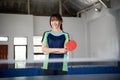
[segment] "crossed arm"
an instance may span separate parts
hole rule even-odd
[[[44,42],[42,45],[42,49],[43,53],[48,53],[49,55],[49,53],[62,54],[67,53],[68,50],[67,50],[64,45],[64,48],[48,48],[46,44]]]

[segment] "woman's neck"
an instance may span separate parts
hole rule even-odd
[[[58,29],[53,29],[52,31],[56,34],[62,33],[60,32],[63,30]]]

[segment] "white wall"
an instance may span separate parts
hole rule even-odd
[[[89,32],[90,40],[90,49],[91,57],[106,58],[117,58],[119,53],[118,52],[119,47],[118,44],[119,43],[118,40],[116,26],[114,17],[110,15],[106,15],[99,18],[100,19],[90,21],[88,22],[89,28],[90,34]]]
[[[118,16],[118,14],[116,14],[116,10],[107,9],[103,7],[102,6],[102,11],[100,12],[96,12],[94,11],[96,10],[92,9],[82,14],[82,18],[84,22],[87,29],[87,35],[88,41],[87,41],[89,57],[96,58],[103,58],[101,59],[108,58],[113,58],[111,59],[116,58],[114,59],[119,58],[119,40],[118,31],[120,31],[120,30],[116,30],[118,29],[117,26],[118,24],[115,22],[118,20],[115,16],[119,17]]]
[[[81,18],[69,17],[63,17],[64,22],[63,23],[63,29],[67,32],[69,33],[71,39],[72,39],[76,40],[77,44],[77,47],[75,51],[71,52],[70,56],[72,57],[70,58],[81,58],[82,56],[82,58],[87,57],[88,57],[86,52],[87,48],[86,50],[86,44],[85,46],[86,42],[86,33],[85,35],[86,30],[82,21]]]
[[[112,5],[113,7],[112,11],[117,11],[115,12],[119,15],[115,16],[116,18],[117,29],[118,33],[119,43],[119,48],[120,46],[120,35],[119,37],[120,31],[120,0],[117,0],[115,3],[114,0]],[[119,51],[119,59],[120,57],[120,49]],[[116,6],[117,6],[117,7],[116,8]]]
[[[49,24],[49,17],[45,16],[35,16],[33,17],[34,21],[33,19],[34,23],[34,35],[37,36],[42,36],[44,32],[50,30],[51,28]]]
[[[32,42],[33,38],[33,16],[31,15],[24,15],[8,14],[0,14],[0,36],[7,36],[9,37],[9,41],[7,42],[0,42],[0,44],[8,44],[9,47],[8,52],[8,59],[10,60],[14,58],[14,50],[13,46],[14,47],[13,45],[14,37],[27,37],[28,39],[28,59],[31,59],[32,61],[33,56],[32,58],[33,54],[33,43],[32,45],[33,41]]]

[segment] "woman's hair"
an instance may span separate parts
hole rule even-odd
[[[50,23],[50,27],[51,25],[51,21],[54,20],[58,20],[62,22],[63,22],[63,20],[60,14],[58,13],[54,13],[56,14],[52,14],[50,17],[50,22],[49,20]],[[62,25],[61,23],[60,28],[62,30],[63,30]]]

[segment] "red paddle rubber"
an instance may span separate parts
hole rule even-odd
[[[72,40],[71,40],[67,42],[66,45],[67,50],[71,51],[75,50],[77,46],[76,41]]]

